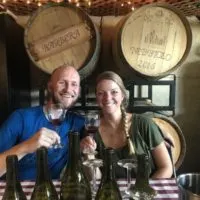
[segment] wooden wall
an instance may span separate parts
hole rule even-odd
[[[15,22],[13,19],[6,15],[0,15],[0,53],[0,92],[1,98],[0,105],[1,111],[0,122],[4,121],[10,113],[16,108],[22,107],[30,105],[30,62],[25,50],[23,40],[23,33],[24,29],[17,24]]]
[[[0,105],[1,111],[0,118],[0,122],[2,122],[8,114],[10,104],[9,95],[8,78],[7,65],[6,48],[5,49],[6,43],[6,39],[5,41],[6,35],[6,30],[5,25],[6,27],[5,21],[5,17],[4,15],[0,15],[0,25],[1,29],[0,34],[0,98],[1,96]]]

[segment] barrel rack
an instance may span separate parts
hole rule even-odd
[[[131,112],[139,113],[150,112],[160,112],[166,115],[170,116],[174,116],[175,110],[175,95],[176,79],[175,75],[170,74],[166,77],[162,79],[156,80],[148,80],[144,79],[140,80],[130,80],[128,81],[124,80],[125,85],[127,89],[129,92],[129,98],[128,111]],[[83,80],[81,84],[81,94],[77,102],[73,108],[72,109],[72,110],[79,111],[84,111],[86,112],[92,110],[97,110],[99,109],[96,103],[95,97],[95,93],[94,84],[92,83],[88,80]],[[166,96],[161,95],[162,98],[168,99],[168,101],[167,105],[160,105],[154,104],[153,100],[154,96],[153,95],[153,91],[155,86],[159,86],[162,90],[163,86],[168,86],[169,90]],[[144,96],[143,91],[145,86],[145,94]]]

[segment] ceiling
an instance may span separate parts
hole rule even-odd
[[[80,6],[81,7],[90,15],[95,16],[104,16],[111,15],[115,16],[124,15],[130,12],[131,12],[133,6],[136,9],[144,5],[154,3],[162,2],[168,3],[174,6],[180,10],[186,15],[184,16],[192,16],[190,15],[196,16],[200,19],[200,0],[68,0],[69,3]],[[29,15],[35,11],[38,7],[39,5],[43,5],[48,3],[51,1],[45,0],[0,0],[0,12],[4,11],[7,9],[11,11],[16,15]],[[63,1],[61,0],[54,0],[57,2]]]

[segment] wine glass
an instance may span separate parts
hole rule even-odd
[[[100,124],[99,113],[94,111],[92,112],[86,113],[85,118],[85,129],[86,131],[88,136],[90,136],[93,140],[94,138],[94,134],[96,134],[98,130],[99,124]],[[95,155],[97,152],[96,151],[92,149],[86,148],[83,153],[90,155]]]
[[[83,164],[89,167],[91,167],[92,171],[92,185],[91,189],[92,193],[92,198],[94,199],[96,195],[97,190],[98,188],[96,182],[96,176],[97,168],[101,167],[102,165],[103,167],[103,161],[102,159],[98,159],[94,158],[95,159],[88,159],[84,161],[83,160]]]
[[[127,158],[119,160],[117,163],[120,167],[126,168],[127,172],[127,185],[126,189],[122,195],[123,200],[124,199],[128,198],[128,199],[132,196],[130,195],[131,181],[131,173],[132,169],[135,169],[136,172],[137,166],[137,159],[133,157],[134,158]]]
[[[62,122],[64,121],[65,117],[66,111],[63,106],[62,104],[58,103],[54,104],[51,104],[47,106],[47,112],[48,120],[52,123],[54,127],[56,132],[59,134],[59,129]],[[53,146],[53,148],[61,148],[64,146],[60,143],[56,142]]]
[[[97,168],[103,165],[103,161],[100,159],[95,158],[95,156],[97,153],[98,152],[93,149],[89,148],[85,148],[83,151],[84,154],[86,154],[88,159],[83,162],[83,164],[91,168],[92,170],[92,187],[91,189],[92,193],[92,197],[94,200],[97,191],[96,178],[96,174]],[[85,129],[86,131],[88,136],[90,136],[94,141],[94,134],[96,134],[98,130],[99,124],[100,124],[99,113],[94,111],[92,112],[86,113],[85,118]]]

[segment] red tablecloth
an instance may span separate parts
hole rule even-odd
[[[157,192],[157,196],[154,198],[157,200],[176,200],[180,199],[180,192],[177,184],[175,180],[176,179],[158,179],[156,180],[150,180],[150,184]],[[31,196],[35,182],[31,181],[22,181],[21,184],[26,195],[27,195],[27,199],[29,200]],[[126,181],[124,180],[119,180],[118,183],[120,190],[123,191],[126,189]],[[1,200],[5,189],[5,182],[0,182],[0,200]],[[53,182],[56,187],[56,189],[59,195],[60,187],[60,181],[54,180]],[[133,179],[132,183],[133,185],[135,181]],[[97,183],[99,183],[98,181]]]

